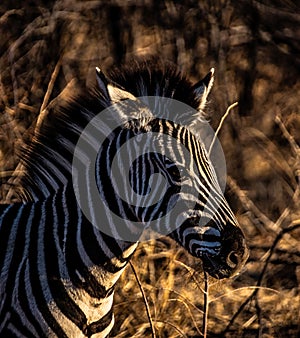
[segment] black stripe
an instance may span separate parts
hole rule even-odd
[[[37,318],[33,315],[29,306],[30,301],[26,295],[26,286],[25,281],[26,277],[25,276],[26,262],[24,263],[22,267],[20,273],[19,294],[19,301],[20,305],[28,320],[32,325],[37,333],[37,337],[43,337],[44,333],[40,325],[37,320]],[[28,335],[29,338],[32,335]],[[27,337],[28,336],[24,334],[24,336],[26,336]],[[22,328],[22,332],[24,332],[23,330]]]
[[[106,315],[99,320],[90,324],[87,326],[86,327],[83,332],[87,337],[91,337],[94,334],[99,333],[106,329],[108,327],[112,320],[113,316],[113,310],[111,309]]]
[[[37,335],[35,335],[25,326],[24,325],[20,316],[17,312],[13,311],[12,312],[10,320],[10,321],[17,330],[22,333],[22,337],[31,338],[29,337],[41,338],[45,337],[46,338],[45,334],[39,328],[35,331],[37,331]],[[8,337],[10,337],[3,332],[1,332],[1,337],[5,338]],[[31,315],[30,311],[27,313],[26,314],[26,318],[29,318],[33,316],[28,316],[30,313]],[[20,334],[19,337],[21,337]]]
[[[33,295],[39,310],[47,324],[58,336],[64,338],[68,338],[64,332],[53,316],[48,307],[48,305],[43,293],[42,288],[41,279],[45,278],[49,281],[49,275],[40,276],[38,267],[39,263],[39,256],[41,253],[41,248],[38,247],[39,240],[38,239],[38,233],[40,230],[40,226],[45,227],[44,239],[44,243],[46,264],[46,271],[47,269],[47,258],[52,257],[50,258],[56,257],[55,252],[55,245],[47,246],[50,243],[51,239],[47,230],[51,225],[50,211],[52,207],[50,202],[52,201],[48,199],[43,206],[43,204],[36,208],[37,213],[35,215],[36,219],[33,220],[32,225],[30,243],[29,259],[30,265],[30,278],[32,290]],[[42,214],[49,216],[45,220],[45,224],[41,224]],[[54,266],[55,259],[51,262]]]
[[[98,229],[93,226],[89,223],[84,223],[81,235],[82,242],[89,257],[95,266],[103,267],[104,270],[111,273],[115,273],[121,270],[126,264],[128,260],[124,260],[122,257],[118,259],[119,265],[113,264],[111,260],[105,253],[101,246],[97,240],[95,232],[99,231],[97,235],[103,238],[103,236]],[[110,237],[108,237],[114,241],[114,244],[111,244],[108,246],[110,250],[114,251],[112,247],[118,246],[115,240]]]
[[[2,221],[0,224],[0,268],[1,266],[0,273],[3,266],[4,268],[4,263],[8,249],[7,247],[10,234],[12,229],[11,230],[12,225],[17,213],[17,206],[13,206],[1,205],[0,206]]]
[[[89,271],[87,266],[83,262],[78,250],[79,244],[77,241],[77,228],[68,230],[66,241],[66,262],[70,278],[75,287],[83,289],[92,297],[97,298],[105,298],[107,291],[95,278]],[[81,228],[81,237],[88,229],[88,228],[94,226],[87,221],[85,217],[83,217]],[[71,212],[70,214],[69,225],[71,229],[76,223],[78,227],[78,215]],[[85,247],[89,248],[90,242],[87,242]],[[97,250],[98,246],[94,248]]]
[[[26,231],[25,221],[27,221],[31,209],[31,205],[15,204],[4,217],[5,226],[9,227],[9,225],[11,226],[15,221],[16,216],[22,208],[22,214],[19,222],[17,225],[13,247],[7,248],[7,252],[12,251],[12,258],[10,264],[7,268],[8,268],[6,284],[6,297],[4,307],[3,315],[6,315],[6,311],[12,311],[12,316],[11,321],[17,326],[18,319],[17,314],[14,314],[14,309],[11,309],[11,306],[14,302],[12,298],[13,296],[14,287],[16,284],[16,275],[23,257],[24,257],[24,246],[26,235],[25,231]],[[26,290],[23,295],[22,290],[19,289],[18,292],[19,297],[18,300],[20,301],[25,297],[21,297],[26,294]],[[37,331],[39,331],[40,327],[34,318],[30,318],[33,319],[32,324],[37,327]],[[22,269],[21,274],[18,281],[22,282]],[[31,312],[29,310],[29,315]],[[0,318],[1,322],[3,320]]]

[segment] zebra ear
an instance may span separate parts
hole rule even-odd
[[[96,67],[96,78],[98,86],[100,90],[104,95],[104,97],[108,100],[110,100],[108,89],[108,86],[109,82],[106,77],[102,71],[99,67]]]
[[[122,100],[129,99],[133,100],[137,99],[130,93],[121,88],[116,84],[111,83],[106,77],[100,68],[96,67],[96,75],[97,81],[99,88],[104,95],[105,98],[109,101],[114,103]]]
[[[125,90],[111,84],[110,83],[107,87],[111,101],[111,102],[115,103],[120,101],[129,99],[132,100],[136,100],[136,97],[129,92],[125,91]]]
[[[210,72],[201,80],[195,84],[194,84],[192,88],[196,96],[200,101],[199,108],[200,110],[204,109],[207,99],[207,97],[210,92],[213,85],[214,79],[214,68],[211,68]]]

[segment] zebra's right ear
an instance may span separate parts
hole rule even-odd
[[[136,100],[136,97],[130,93],[121,88],[115,84],[111,83],[106,77],[100,68],[96,67],[96,77],[99,89],[107,100],[113,103],[128,99],[135,100]]]
[[[201,80],[194,85],[193,86],[193,90],[197,98],[200,100],[199,109],[202,110],[204,109],[207,99],[208,94],[209,94],[213,85],[214,79],[214,68],[211,68],[210,72]]]

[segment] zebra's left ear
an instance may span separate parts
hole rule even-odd
[[[110,98],[108,90],[108,86],[109,82],[108,80],[102,71],[99,67],[96,67],[96,78],[98,86],[101,92],[104,95],[105,99],[110,100]]]
[[[213,85],[214,79],[214,68],[211,68],[210,72],[201,80],[195,84],[194,84],[192,88],[197,98],[200,100],[199,109],[202,110],[204,109],[207,99],[207,97],[210,92]]]
[[[99,89],[103,94],[106,100],[111,102],[114,103],[123,100],[127,99],[136,100],[135,96],[121,88],[116,84],[112,83],[107,79],[105,75],[101,70],[100,68],[96,67],[96,77]]]

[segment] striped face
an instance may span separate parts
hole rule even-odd
[[[189,143],[191,160],[195,163],[196,170],[192,172],[192,180],[194,188],[196,192],[197,199],[192,209],[187,209],[188,218],[169,235],[173,238],[181,245],[186,248],[191,255],[202,259],[204,270],[214,277],[219,279],[229,277],[237,273],[245,263],[248,257],[248,250],[243,232],[240,228],[237,221],[226,200],[219,185],[216,173],[212,164],[209,160],[203,144],[196,138],[192,135],[190,135]]]
[[[159,234],[171,236],[191,254],[201,259],[205,270],[214,277],[219,278],[229,277],[237,272],[246,261],[248,253],[243,233],[238,226],[237,221],[226,201],[219,186],[215,171],[207,156],[204,145],[186,128],[168,120],[150,118],[149,120],[132,120],[130,124],[116,128],[104,141],[97,157],[96,166],[97,188],[107,208],[120,219],[127,221],[127,226],[117,221],[110,223],[113,228],[114,235],[129,236],[126,240],[136,240],[132,233],[139,235],[146,228],[150,228]],[[102,222],[109,224],[109,216],[104,222],[104,213],[102,213]]]
[[[108,119],[104,122],[104,111],[98,123],[103,130],[114,120],[119,119],[102,138],[101,144],[97,149],[97,157],[93,166],[96,179],[97,193],[105,206],[102,212],[96,215],[99,203],[92,203],[93,219],[99,219],[101,224],[109,224],[109,229],[99,229],[116,238],[127,241],[136,241],[145,228],[150,228],[163,235],[170,235],[192,255],[201,259],[205,270],[215,278],[225,278],[235,274],[245,262],[248,256],[248,251],[243,233],[239,227],[237,221],[224,197],[214,168],[207,155],[207,149],[198,133],[197,124],[201,118],[198,111],[169,97],[165,98],[158,95],[170,92],[175,98],[177,89],[171,90],[154,86],[154,92],[149,92],[151,86],[141,75],[136,88],[134,82],[129,92],[125,91],[126,85],[130,86],[130,77],[117,88],[114,84],[123,78],[117,79],[110,83],[99,69],[98,71],[98,85],[111,110],[108,115]],[[213,81],[213,70],[203,80],[190,88],[194,96],[190,102],[198,102],[198,109],[202,110]],[[159,82],[168,85],[170,80],[163,78]],[[145,93],[156,96],[143,96]],[[209,126],[205,121],[204,126]],[[147,81],[153,81],[150,77]]]

